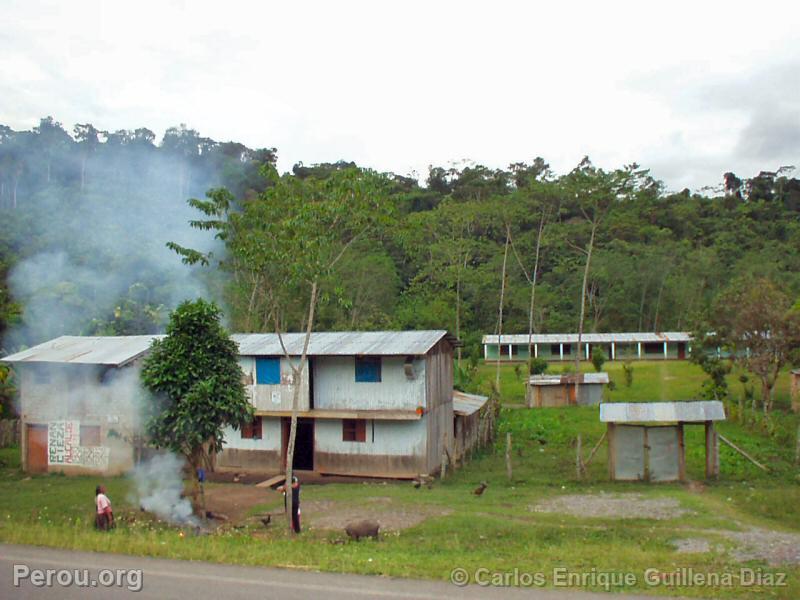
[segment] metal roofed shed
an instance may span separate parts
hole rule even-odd
[[[529,378],[526,395],[528,407],[532,408],[597,405],[602,401],[603,387],[609,383],[609,377],[606,372],[594,373],[567,374],[559,375],[534,375]]]
[[[348,332],[315,332],[311,334],[307,354],[311,356],[420,356],[425,354],[442,339],[446,339],[454,348],[462,345],[458,339],[444,330],[429,330],[425,331]],[[305,333],[288,333],[282,335],[283,347],[277,334],[232,334],[232,339],[238,344],[240,356],[283,356],[286,352],[291,356],[301,356],[305,339]]]
[[[141,335],[139,336],[62,336],[0,359],[1,362],[18,363],[59,363],[93,365],[122,366],[135,360],[149,351],[152,340],[164,337],[153,335]]]
[[[481,445],[482,440],[481,410],[489,400],[487,396],[466,393],[458,390],[453,390],[454,436],[454,459],[463,462],[467,454]]]
[[[686,480],[684,424],[705,424],[706,462],[706,478],[719,476],[719,438],[714,426],[715,421],[726,420],[723,404],[718,401],[699,401],[692,402],[608,403],[600,404],[600,421],[607,423],[609,474],[613,481],[650,481],[654,482],[681,481]]]

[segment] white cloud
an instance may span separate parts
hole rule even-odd
[[[733,101],[718,90],[739,89],[775,82],[767,74],[782,68],[783,92],[797,99],[800,72],[785,59],[797,55],[800,42],[795,26],[800,9],[781,3],[633,3],[564,2],[551,6],[519,2],[306,2],[302,3],[188,2],[5,2],[4,15],[13,15],[0,40],[0,122],[26,128],[48,113],[67,124],[89,121],[108,129],[146,126],[159,132],[182,121],[214,139],[236,139],[252,146],[277,146],[284,170],[300,159],[307,164],[341,158],[402,173],[467,157],[496,168],[542,154],[557,171],[569,170],[585,153],[607,168],[635,161],[649,167],[673,189],[718,183],[724,170],[749,173],[799,159],[797,142],[771,142],[796,115],[797,104],[782,106],[781,118],[764,119],[779,98],[758,92],[759,102]],[[746,135],[758,136],[757,153],[741,140]]]

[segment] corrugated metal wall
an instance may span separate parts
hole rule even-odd
[[[292,410],[293,384],[291,367],[286,358],[281,358],[281,385],[271,385],[257,384],[255,362],[255,358],[250,356],[239,357],[239,363],[244,375],[244,380],[250,383],[245,386],[248,396],[258,411],[267,411]],[[298,410],[304,411],[309,410],[308,366],[302,372],[300,399]]]
[[[426,373],[425,360],[414,358],[414,379],[407,379],[404,369],[405,357],[383,356],[381,362],[381,382],[355,382],[355,357],[314,357],[314,409],[363,410],[412,410],[425,404],[425,387]]]

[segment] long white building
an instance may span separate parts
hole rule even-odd
[[[549,361],[563,361],[574,360],[579,353],[582,360],[589,360],[593,348],[601,348],[609,360],[630,360],[643,359],[650,360],[671,359],[682,360],[687,358],[691,349],[691,335],[687,332],[663,332],[659,333],[639,332],[637,333],[583,333],[579,349],[577,333],[555,334],[534,334],[529,338],[528,334],[485,335],[482,340],[485,359],[491,361],[526,361],[530,356],[542,358]]]

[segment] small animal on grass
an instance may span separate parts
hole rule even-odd
[[[488,482],[482,481],[478,487],[474,489],[473,494],[477,496],[478,496],[482,495],[485,490],[488,486]]]
[[[268,527],[271,521],[271,515],[268,514],[267,516],[260,519],[261,523],[266,527]]]
[[[378,522],[371,520],[364,520],[348,524],[345,528],[345,532],[351,540],[359,541],[363,537],[371,537],[377,540],[380,526]]]

